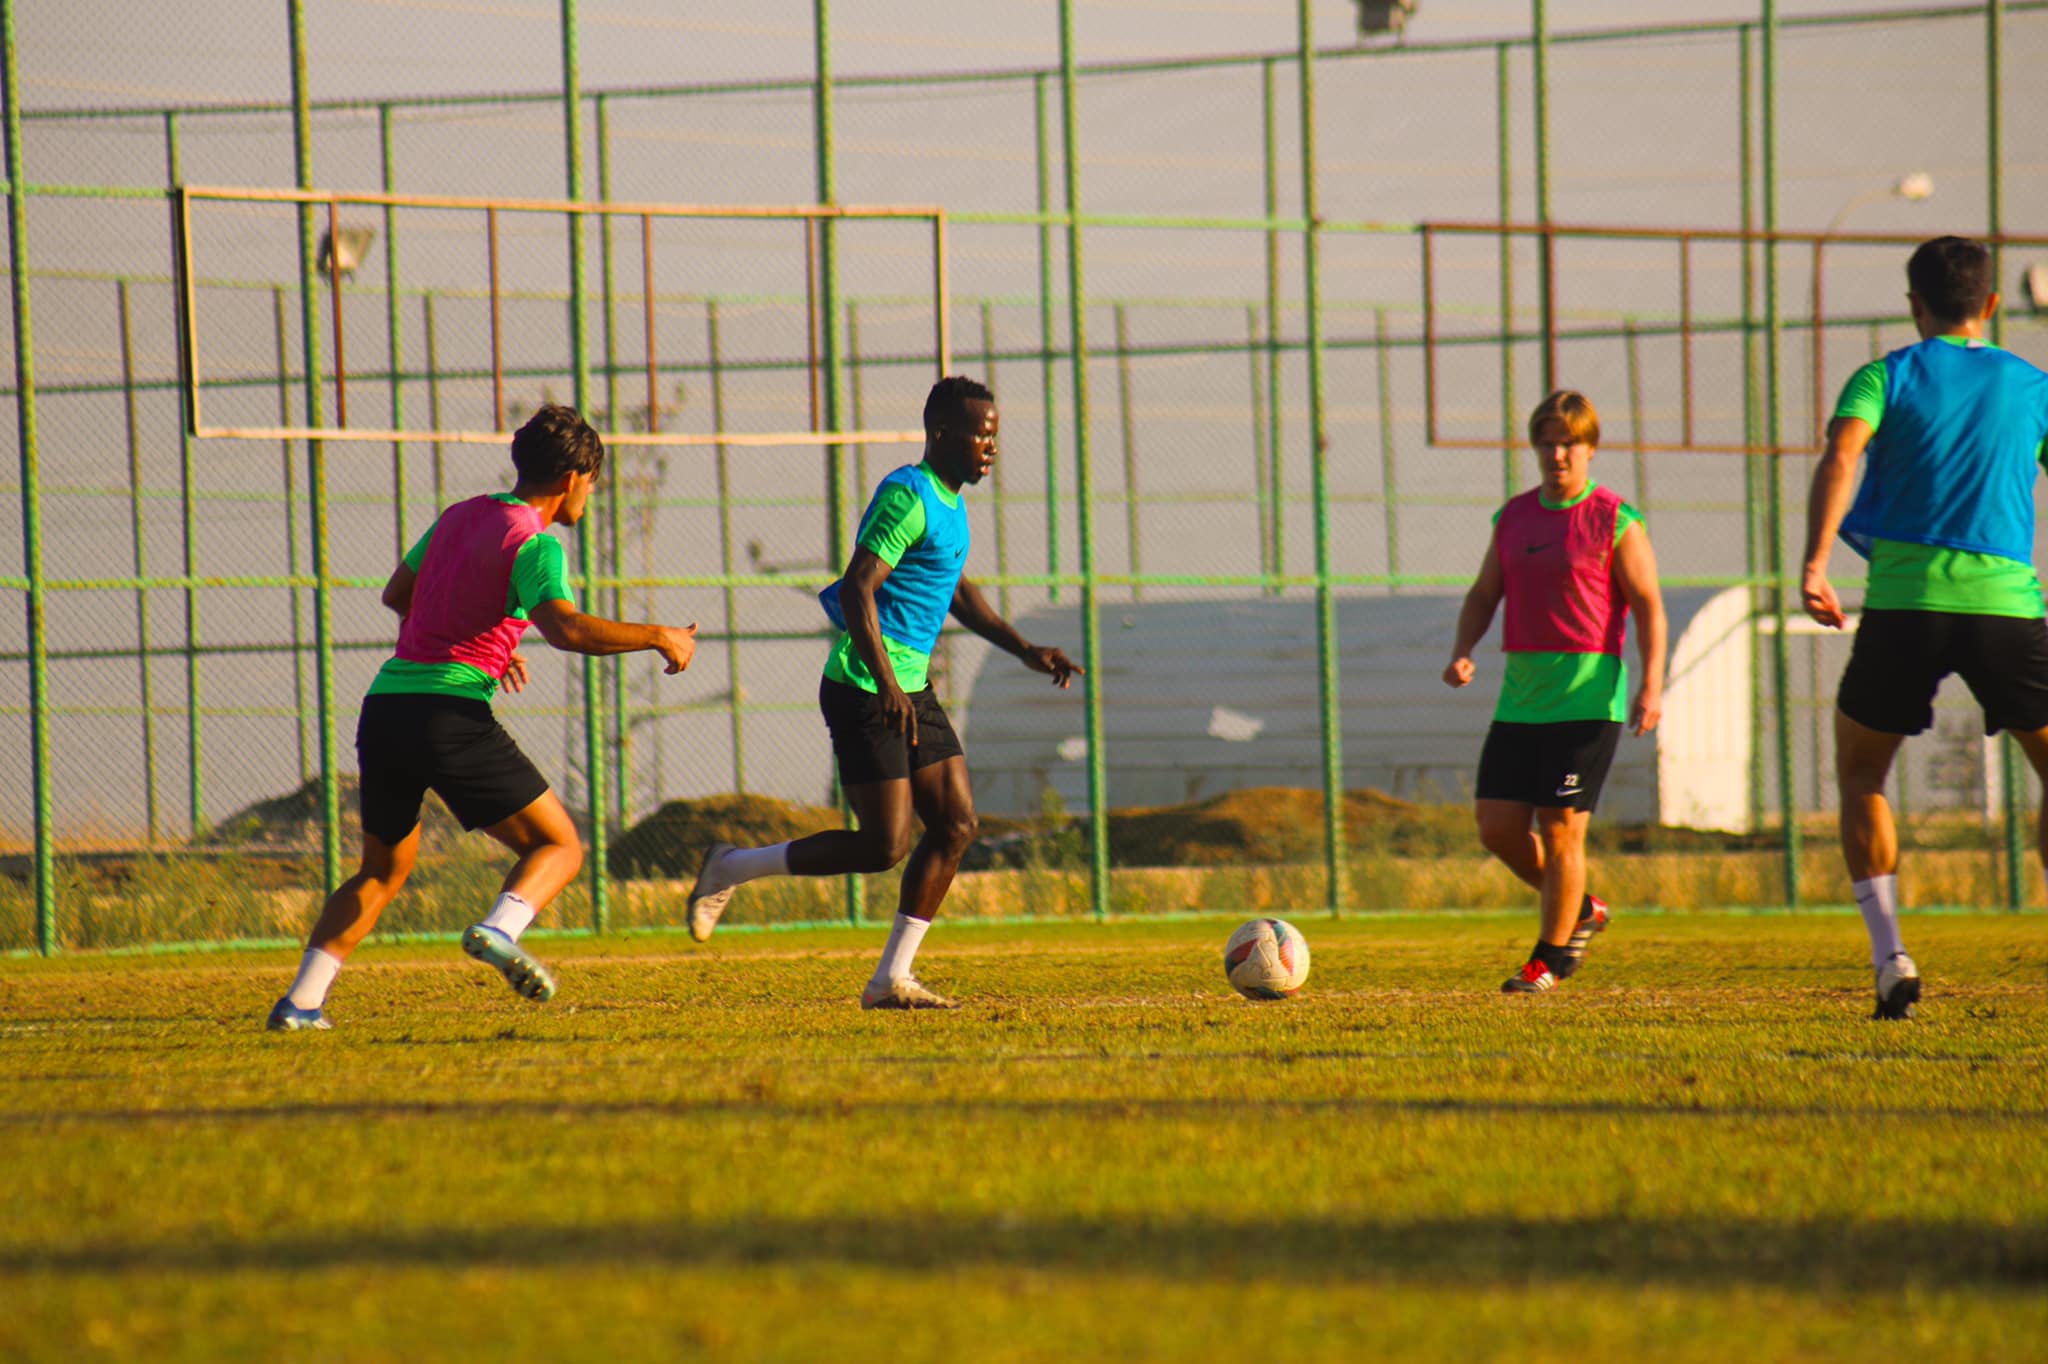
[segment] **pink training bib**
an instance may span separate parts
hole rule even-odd
[[[1505,584],[1503,649],[1512,652],[1597,653],[1619,656],[1623,648],[1627,606],[1611,570],[1621,498],[1611,490],[1598,486],[1569,509],[1543,507],[1538,489],[1508,500],[1496,522],[1496,542]]]
[[[401,626],[396,653],[403,660],[426,663],[461,662],[475,666],[493,678],[501,678],[529,622],[507,616],[506,607],[514,562],[521,545],[545,529],[537,510],[523,503],[507,503],[487,494],[455,504],[443,513],[431,534],[415,585],[411,607]]]

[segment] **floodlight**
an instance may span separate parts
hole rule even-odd
[[[375,231],[371,227],[339,227],[333,233],[323,233],[318,250],[317,267],[322,276],[330,276],[337,273],[344,277],[352,277],[353,273],[362,263],[374,239]]]
[[[1358,25],[1361,37],[1400,36],[1416,10],[1419,0],[1356,0],[1359,10]]]

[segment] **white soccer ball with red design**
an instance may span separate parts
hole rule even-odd
[[[1230,936],[1224,952],[1224,968],[1231,985],[1250,1000],[1277,1000],[1295,995],[1309,974],[1310,956],[1308,945],[1299,931],[1285,921],[1268,917],[1247,921]]]

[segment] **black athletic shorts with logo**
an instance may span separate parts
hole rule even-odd
[[[851,787],[887,780],[906,779],[915,771],[963,754],[962,744],[930,685],[909,695],[917,717],[917,744],[913,747],[905,734],[886,725],[878,694],[827,678],[821,680],[818,703],[831,736],[842,786]]]
[[[2048,624],[2041,619],[1910,610],[1864,610],[1838,692],[1838,706],[1847,717],[1870,729],[1899,736],[1922,733],[1933,723],[1932,703],[1942,680],[1951,673],[1960,674],[1983,710],[1986,735],[2007,729],[2025,732],[2048,727]]]
[[[1594,811],[1616,750],[1623,725],[1614,721],[1588,720],[1545,723],[1494,722],[1489,729],[1481,751],[1475,798],[1519,802],[1541,807]]]
[[[466,830],[490,826],[517,813],[549,790],[548,782],[498,722],[488,704],[479,700],[425,693],[391,693],[365,697],[356,736],[360,776],[360,807],[364,832],[392,845],[401,841],[418,825],[424,793],[432,788]]]

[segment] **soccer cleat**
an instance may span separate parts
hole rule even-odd
[[[1908,1020],[1914,1018],[1914,1006],[1920,996],[1921,984],[1915,964],[1907,954],[1900,952],[1889,957],[1876,971],[1876,1007],[1872,1018],[1883,1020]]]
[[[862,1010],[952,1010],[960,1007],[955,1001],[930,991],[913,977],[905,977],[890,983],[878,992],[871,984],[862,991],[861,1002]]]
[[[269,1032],[284,1032],[306,1030],[332,1030],[332,1024],[325,1020],[322,1011],[317,1008],[309,1010],[295,1007],[288,996],[277,1001],[267,1019],[266,1027]]]
[[[1505,981],[1501,988],[1503,993],[1514,994],[1531,994],[1549,991],[1556,987],[1556,978],[1550,969],[1540,960],[1532,958],[1519,970]]]
[[[734,846],[729,843],[715,842],[706,851],[688,901],[687,920],[690,936],[697,942],[707,941],[712,934],[736,887],[728,884],[720,889],[712,875],[715,864]]]
[[[1610,916],[1608,904],[1588,894],[1584,898],[1580,915],[1573,932],[1564,947],[1574,972],[1583,959],[1594,936],[1604,931],[1608,924]]]
[[[554,980],[546,968],[504,931],[477,923],[465,930],[462,939],[463,950],[472,957],[500,971],[516,994],[536,1002],[546,1002],[554,997],[556,988]]]

